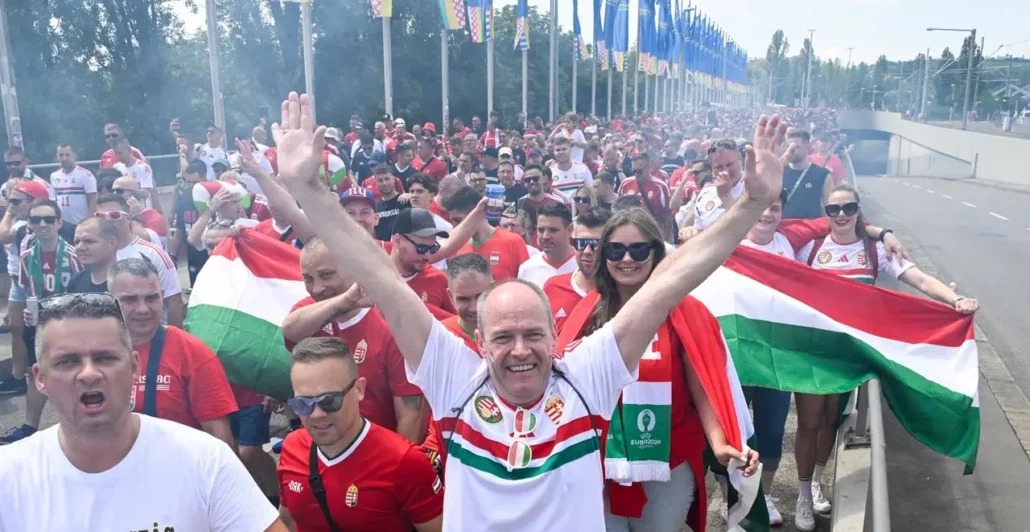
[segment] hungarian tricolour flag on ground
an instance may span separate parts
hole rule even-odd
[[[206,343],[219,357],[230,381],[271,397],[282,399],[289,397],[291,389],[289,376],[290,354],[285,348],[280,326],[294,304],[307,296],[299,267],[299,249],[244,228],[237,237],[229,237],[219,244],[201,271],[191,293],[185,328]]]
[[[723,266],[692,293],[718,317],[742,384],[805,393],[830,394],[851,391],[869,379],[879,378],[886,401],[899,421],[914,437],[937,452],[963,461],[971,472],[976,460],[980,428],[978,394],[978,359],[972,318],[931,300],[869,286],[757,250],[738,248]]]

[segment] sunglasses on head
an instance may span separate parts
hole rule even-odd
[[[401,236],[411,243],[415,248],[417,254],[421,255],[430,254],[434,254],[440,251],[441,245],[437,243],[430,245],[419,244],[406,235],[402,234]]]
[[[622,243],[610,242],[604,246],[603,250],[605,258],[610,261],[615,262],[622,260],[628,251],[632,261],[639,262],[643,262],[649,257],[654,246],[652,242],[638,242],[626,245]]]
[[[307,416],[313,413],[315,406],[317,406],[328,415],[338,411],[342,408],[345,396],[352,390],[358,379],[356,378],[342,390],[335,392],[329,392],[318,396],[312,397],[300,396],[287,399],[287,403],[292,410],[299,416]]]
[[[129,213],[122,211],[99,211],[95,214],[99,217],[114,221],[129,217]]]
[[[599,239],[595,238],[573,238],[572,241],[574,248],[578,251],[585,251],[588,247],[593,250],[596,250],[599,243]]]
[[[30,224],[38,225],[44,222],[48,225],[54,225],[58,219],[54,214],[53,216],[30,216],[29,219]]]
[[[828,217],[836,217],[842,212],[847,216],[851,216],[857,213],[859,209],[859,205],[858,202],[849,202],[842,205],[830,204],[825,205],[824,210]]]

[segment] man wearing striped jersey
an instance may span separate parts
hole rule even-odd
[[[50,183],[54,188],[58,204],[62,211],[63,220],[76,225],[80,222],[94,213],[96,209],[97,193],[97,182],[95,177],[89,170],[77,165],[77,156],[71,145],[62,144],[57,147],[57,159],[61,167],[50,175]]]
[[[550,166],[552,173],[552,187],[567,196],[573,196],[577,189],[585,185],[592,185],[593,177],[588,167],[583,163],[572,160],[570,153],[573,144],[564,137],[558,137],[553,140],[554,150],[554,160]]]
[[[309,98],[292,93],[282,107],[283,131],[280,136],[280,176],[309,216],[322,221],[317,230],[338,263],[345,266],[382,313],[406,361],[409,379],[423,390],[449,448],[443,523],[447,530],[534,530],[593,531],[605,529],[599,432],[615,408],[622,389],[636,379],[638,363],[670,311],[724,261],[780,191],[783,167],[775,153],[782,143],[786,126],[779,127],[779,117],[762,117],[757,124],[754,148],[750,148],[746,179],[748,191],[712,228],[690,241],[661,263],[640,290],[603,326],[569,347],[565,357],[552,358],[557,342],[551,310],[541,290],[528,282],[513,280],[492,285],[479,298],[475,335],[482,359],[429,313],[418,297],[391,270],[389,261],[374,241],[337,207],[337,199],[318,183],[319,153],[310,146],[319,144],[326,128],[314,128]],[[752,474],[757,466],[744,452],[745,474]]]

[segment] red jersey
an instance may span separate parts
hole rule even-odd
[[[358,140],[359,136],[358,132],[351,131],[344,135],[343,141],[343,145],[349,150],[353,143]]]
[[[164,346],[161,353],[158,371],[156,410],[157,417],[177,422],[201,430],[200,423],[224,417],[239,410],[222,365],[210,348],[196,337],[174,326],[166,326]],[[150,354],[150,343],[133,345],[140,358],[140,374],[134,390],[133,412],[143,413],[146,382],[146,370]]]
[[[431,419],[428,430],[428,435],[422,446],[425,449],[430,453],[430,457],[433,458],[434,454],[439,457],[441,468],[445,465],[447,452],[446,449],[446,444],[442,436],[442,432],[438,421]],[[461,325],[459,316],[455,315],[451,317],[441,321],[441,324],[458,337],[462,339],[469,348],[474,352],[479,354],[479,347],[473,335],[472,329],[467,329]]]
[[[279,228],[271,217],[258,223],[253,229],[256,232],[285,243],[292,243],[294,236],[294,232],[291,226],[284,228]]]
[[[543,290],[550,303],[555,324],[556,330],[560,332],[563,325],[568,316],[576,306],[587,294],[579,289],[572,281],[573,272],[552,277],[544,283]]]
[[[145,228],[155,232],[160,237],[167,237],[167,224],[164,217],[154,209],[145,209],[136,216],[136,220]]]
[[[641,194],[636,177],[627,177],[621,184],[618,192],[620,196],[625,195],[641,195],[644,200],[643,203],[645,208],[660,221],[664,220],[668,217],[671,198],[671,194],[667,183],[652,177],[647,183],[643,185],[644,194]]]
[[[490,147],[499,148],[501,144],[501,129],[496,128],[493,130],[488,130],[479,137],[479,145],[483,147]]]
[[[272,217],[267,198],[263,195],[251,193],[251,205],[248,214],[251,219],[259,221],[263,221],[269,219]]]
[[[356,439],[340,456],[330,459],[318,451],[318,469],[325,491],[330,514],[339,528],[349,531],[410,532],[414,524],[428,522],[442,515],[444,495],[442,482],[423,450],[394,433],[367,421]],[[310,485],[310,454],[312,439],[307,430],[297,430],[289,434],[283,442],[278,469],[281,503],[289,512],[298,532],[329,531],[329,526]]]
[[[670,191],[674,191],[682,180],[688,176],[686,168],[680,168],[675,170],[670,178],[669,185]],[[682,192],[682,198],[684,202],[688,201],[697,192],[698,188],[692,177],[688,178],[688,182]]]
[[[494,282],[510,279],[517,278],[519,268],[529,257],[528,249],[522,237],[503,229],[496,229],[483,241],[478,243],[471,240],[462,247],[455,255],[459,255],[467,253],[476,253],[489,260]]]
[[[372,176],[363,180],[362,187],[372,192],[376,201],[382,200],[382,195],[378,189],[375,181],[375,177]],[[395,177],[395,190],[399,193],[404,193],[404,187],[400,178]]]
[[[102,155],[100,159],[100,168],[111,168],[120,161],[112,149],[107,149]],[[146,159],[140,151],[134,147],[130,147],[130,151],[135,158],[146,163]]]
[[[408,382],[405,372],[404,360],[385,321],[376,308],[362,309],[352,318],[344,322],[334,321],[324,326],[314,337],[337,337],[345,342],[358,366],[359,376],[366,379],[365,397],[360,404],[361,414],[376,425],[395,431],[397,423],[393,402],[393,397],[421,395],[421,389]],[[313,298],[308,297],[296,304],[290,313],[314,303]],[[287,340],[286,347],[291,351],[295,344]]]
[[[427,266],[410,278],[405,278],[408,285],[421,299],[426,305],[433,305],[450,314],[454,314],[455,310],[448,295],[448,284],[446,275],[435,266]]]
[[[447,164],[437,157],[433,157],[426,162],[424,162],[419,158],[415,158],[412,163],[412,165],[417,171],[430,176],[439,182],[447,175]]]
[[[66,292],[67,285],[73,275],[83,270],[83,266],[78,261],[74,255],[74,251],[71,245],[67,245],[62,267],[60,283],[62,290],[57,291],[56,265],[57,254],[56,250],[52,252],[42,251],[40,255],[43,286],[37,286],[37,279],[30,275],[29,264],[35,247],[31,245],[20,254],[19,275],[17,281],[19,286],[24,289],[27,296],[35,297],[42,299],[60,293]]]
[[[431,201],[430,206],[430,212],[440,217],[449,223],[451,223],[450,217],[448,212],[435,201]]]
[[[472,133],[471,129],[466,126],[465,128],[458,132],[453,135],[464,140],[464,139],[468,134]]]

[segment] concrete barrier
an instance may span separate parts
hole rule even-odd
[[[838,110],[838,122],[842,129],[862,129],[886,132],[892,135],[887,175],[914,175],[953,178],[976,178],[1021,185],[1030,185],[1030,140],[942,127],[905,120],[897,113],[856,110]]]

